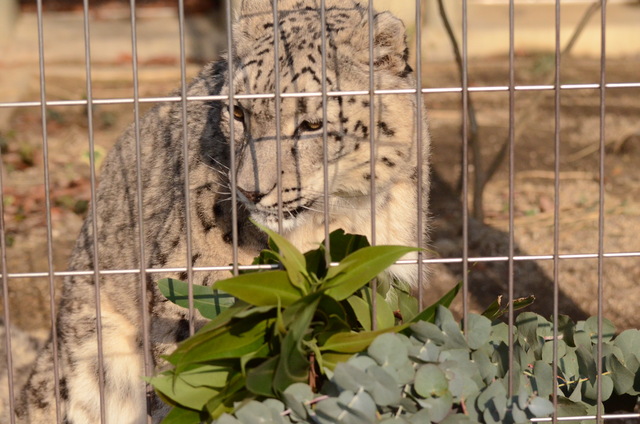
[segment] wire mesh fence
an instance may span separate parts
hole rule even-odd
[[[515,39],[518,31],[517,5],[514,1],[504,2],[509,11],[505,36],[509,40],[506,59],[496,59],[502,67],[497,78],[484,78],[478,60],[469,56],[469,39],[477,35],[469,30],[469,4],[466,0],[445,8],[458,10],[459,20],[459,63],[439,71],[439,63],[429,62],[429,45],[423,42],[433,29],[425,24],[424,11],[434,12],[436,2],[407,1],[415,20],[404,22],[410,29],[415,87],[380,88],[376,86],[373,25],[368,26],[368,79],[360,90],[332,90],[327,85],[327,52],[330,50],[325,24],[318,40],[321,85],[318,91],[281,86],[281,79],[276,77],[272,91],[236,93],[233,82],[225,93],[190,95],[188,81],[193,73],[187,50],[189,25],[182,1],[177,2],[177,59],[174,65],[172,84],[181,88],[167,97],[139,80],[143,72],[153,72],[153,62],[141,63],[139,51],[145,45],[138,35],[138,26],[141,25],[134,0],[129,3],[130,53],[123,59],[132,72],[123,89],[95,89],[95,67],[103,65],[94,59],[92,28],[98,24],[88,0],[83,0],[81,33],[84,65],[74,64],[80,70],[74,86],[59,96],[56,81],[46,77],[50,65],[45,52],[49,37],[42,0],[37,0],[38,98],[7,100],[0,95],[0,110],[10,111],[9,132],[2,129],[5,142],[0,185],[4,201],[0,204],[4,328],[30,327],[19,317],[16,325],[16,310],[28,309],[35,295],[15,289],[26,284],[45,282],[36,297],[53,335],[65,330],[58,327],[65,324],[57,319],[63,278],[90,278],[96,288],[111,278],[130,276],[138,298],[138,327],[144,370],[146,375],[154,374],[153,314],[148,305],[155,300],[148,286],[162,276],[177,275],[189,281],[202,281],[207,274],[222,275],[257,268],[242,260],[246,255],[237,223],[246,218],[238,208],[236,149],[229,148],[229,212],[225,217],[231,223],[225,235],[227,252],[218,261],[197,263],[193,219],[199,212],[194,210],[190,130],[187,124],[195,108],[217,102],[227,106],[230,117],[239,101],[273,101],[274,109],[275,163],[268,163],[277,176],[275,187],[283,187],[282,102],[319,98],[323,128],[328,128],[330,99],[368,100],[368,134],[370,146],[378,142],[374,130],[379,99],[386,96],[412,96],[416,105],[426,104],[434,143],[431,159],[420,144],[430,142],[417,135],[415,165],[419,185],[429,173],[428,160],[434,164],[430,212],[423,209],[422,187],[417,189],[415,245],[433,247],[427,254],[401,261],[397,265],[433,269],[428,277],[419,270],[416,295],[421,303],[430,299],[432,287],[462,280],[461,304],[456,308],[466,324],[468,313],[483,307],[487,297],[503,294],[510,303],[528,289],[535,295],[547,283],[539,310],[554,316],[554,368],[557,368],[558,316],[572,307],[586,315],[598,315],[598,357],[602,357],[603,316],[616,312],[617,293],[606,287],[626,287],[639,277],[640,244],[609,244],[639,226],[633,160],[638,154],[637,106],[619,93],[634,97],[640,92],[640,75],[631,63],[629,71],[609,79],[607,0],[594,2],[599,7],[599,58],[585,78],[570,73],[578,65],[563,49],[562,1],[555,1],[554,23],[546,28],[554,33],[554,53],[539,59],[552,82],[539,83],[540,77],[532,70],[533,78],[521,77],[522,63],[529,59],[519,57]],[[115,136],[107,111],[115,107],[125,107],[134,125],[130,129],[135,160],[135,180],[127,181],[132,191],[132,215],[137,217],[137,224],[128,234],[133,247],[122,250],[133,257],[120,263],[133,265],[120,268],[103,259],[99,240],[107,225],[103,223],[99,202],[90,202],[77,215],[90,217],[86,234],[92,267],[63,267],[72,242],[57,243],[69,228],[59,222],[64,203],[79,192],[61,195],[59,169],[70,159],[68,149],[87,152],[73,156],[85,164],[82,178],[72,178],[68,186],[75,188],[84,180],[82,196],[96,200],[99,177],[97,174],[104,155],[96,140]],[[144,170],[149,153],[143,110],[158,104],[179,105],[174,129],[182,141],[181,152],[175,154],[181,175],[175,178],[182,185],[184,244],[176,266],[157,266],[150,258],[155,250],[154,241],[148,240],[148,193]],[[492,136],[504,142],[505,161],[491,184],[501,184],[488,194],[478,184],[479,172],[492,157],[489,152],[499,154],[500,143],[480,145],[477,126],[490,126],[499,121],[500,130]],[[101,290],[94,290],[98,401],[101,422],[107,422],[104,344],[101,305],[106,304]],[[6,422],[17,423],[14,412],[19,394],[15,341],[23,337],[5,331],[7,405]],[[35,266],[16,265],[16,258],[26,252],[11,253],[23,229],[18,222],[32,224],[32,215],[38,215],[38,245],[32,256],[41,256]],[[564,203],[566,178],[582,180],[586,175],[587,185],[570,185],[569,190],[589,193],[588,200],[577,200],[573,205],[588,203],[589,226],[570,226],[562,219],[573,216]],[[373,245],[381,242],[376,236],[384,224],[376,220],[378,158],[374,147],[368,152],[371,219],[368,234]],[[234,75],[234,8],[241,8],[240,2],[225,0],[226,44],[221,44],[229,52],[222,74]],[[518,174],[547,180],[545,202],[537,198],[534,210],[522,204],[523,183]],[[13,174],[27,168],[38,171],[18,177],[32,179],[42,190],[38,208],[31,210],[20,200],[20,181]],[[328,131],[322,133],[322,202],[324,217],[330,216],[330,157]],[[66,401],[66,381],[60,375],[58,344],[54,336],[52,345],[52,398],[57,406]],[[534,419],[537,422],[640,419],[640,413],[606,414],[598,401],[596,415]],[[41,128],[37,152],[21,151],[16,145],[21,140],[10,133],[28,126]],[[596,115],[584,132],[590,143],[573,145],[568,149],[567,132],[579,131],[581,110]],[[76,126],[64,115],[73,113],[79,123],[76,137],[86,143],[67,146],[57,140],[59,127]],[[519,129],[525,119],[520,112],[522,102],[544,110],[546,122],[527,123],[524,134]],[[572,272],[586,262],[591,276],[590,283],[582,287],[566,284]],[[285,234],[286,201],[282,189],[276,190],[277,229]],[[529,268],[519,268],[520,264],[539,264],[546,279],[533,277],[530,285],[519,284]],[[624,139],[606,124],[614,116],[614,126],[625,115],[631,123]],[[490,239],[487,221],[504,231],[500,242],[483,249],[483,243]],[[197,326],[192,293],[187,317],[187,332],[193,334]],[[410,112],[415,115],[415,135],[426,130],[420,105]],[[585,245],[562,243],[568,231],[589,239]],[[608,261],[627,261],[617,268],[623,275],[605,275]],[[481,279],[498,272],[498,290],[495,283],[486,291]],[[147,421],[151,422],[151,409],[158,408],[147,385]],[[451,212],[457,226],[447,226],[438,214]],[[632,308],[622,326],[640,325]],[[544,143],[527,135],[547,126]],[[542,224],[543,249],[533,247],[539,240],[532,236]],[[319,22],[326,22],[325,2],[318,0]],[[453,148],[449,163],[439,162],[439,153]],[[422,216],[432,215],[431,234],[424,230]],[[235,141],[238,130],[232,122],[228,126],[228,138]],[[611,189],[611,181],[624,174],[629,180]],[[369,23],[374,21],[373,1],[366,3]],[[320,223],[326,240],[330,230],[330,218]],[[438,190],[452,191],[446,208]],[[56,422],[65,422],[61,408],[54,407]],[[487,118],[482,110],[498,110],[498,118]],[[514,327],[514,309],[508,309],[507,323]],[[278,42],[269,53],[277,58],[282,54]],[[541,93],[545,102],[529,101],[528,96]],[[281,75],[280,61],[274,60],[274,75]],[[532,151],[546,156],[544,161],[535,162]],[[279,34],[279,19],[273,19],[273,34]],[[438,118],[450,119],[450,126],[438,126]],[[529,239],[528,252],[521,246],[521,237]],[[617,227],[615,220],[624,219],[630,226]],[[477,209],[474,204],[484,196],[488,201]],[[633,288],[624,292],[633,305]],[[574,301],[572,289],[585,292]],[[535,175],[537,163],[547,173]],[[509,350],[509,361],[513,363],[514,349]],[[608,223],[614,227],[607,239]],[[603,390],[598,382],[598,400]],[[68,209],[79,207],[75,200]],[[456,117],[447,118],[447,109]],[[273,16],[277,15],[277,6],[273,5]],[[571,74],[571,79],[564,78],[564,72]],[[440,81],[432,76],[445,75]]]

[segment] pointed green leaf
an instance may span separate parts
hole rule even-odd
[[[219,281],[214,284],[215,288],[222,290],[248,303],[258,306],[274,306],[278,304],[278,298],[283,306],[287,306],[293,303],[302,297],[302,292],[292,285],[286,272],[278,270],[246,274]]]
[[[217,293],[213,291],[211,287],[204,286],[193,284],[193,306],[206,318],[213,319],[223,311],[233,306],[235,300],[232,296],[225,293]],[[189,284],[176,279],[166,278],[158,281],[158,287],[161,293],[170,301],[185,308],[189,308],[188,296]]]
[[[226,384],[230,373],[234,372],[233,368],[229,366],[199,364],[196,366],[191,367],[191,369],[181,372],[179,376],[184,382],[194,387],[204,386],[217,389],[223,388]]]
[[[187,409],[179,407],[174,407],[167,415],[160,424],[174,424],[197,423],[202,421],[200,413],[201,412],[190,409]]]
[[[215,331],[208,332],[201,335],[197,334],[183,342],[170,357],[170,362],[176,364],[177,371],[182,371],[188,364],[207,362],[218,359],[239,358],[251,352],[258,350],[265,342],[266,335],[273,320],[267,315],[257,315],[247,319],[235,321]]]
[[[246,381],[246,386],[249,391],[259,396],[274,397],[273,386],[274,375],[280,359],[280,355],[276,355],[268,359],[258,366],[247,372]]]
[[[445,307],[449,307],[455,298],[459,291],[462,286],[462,281],[455,286],[440,299],[435,303],[425,309],[411,320],[411,323],[421,321],[434,322],[437,310],[440,305]]]
[[[234,402],[239,402],[250,397],[249,393],[245,390],[246,384],[245,378],[240,373],[234,375],[220,393],[209,400],[205,406],[211,417],[215,419],[224,413],[232,413]]]
[[[273,388],[276,393],[282,393],[286,388],[292,384],[308,380],[309,367],[308,352],[304,349],[302,341],[305,335],[308,331],[322,294],[318,293],[304,298],[285,310],[283,314],[283,320],[288,327],[288,331],[281,343],[280,354],[280,359],[274,374],[273,383]]]
[[[208,387],[194,387],[186,383],[180,376],[174,377],[165,373],[150,379],[150,384],[152,384],[155,390],[163,394],[174,402],[190,409],[199,410],[203,408],[207,401],[219,393],[218,390]]]
[[[354,355],[350,353],[343,353],[327,352],[322,354],[322,359],[323,367],[330,369],[330,370],[334,370],[339,363],[345,362],[349,360]]]
[[[375,331],[354,333],[356,332],[346,332],[338,333],[330,337],[324,345],[320,347],[321,352],[330,351],[346,353],[356,353],[361,352],[368,348],[371,343],[378,335],[389,332],[398,332],[408,327],[409,323],[398,326],[391,327]]]
[[[482,315],[486,317],[492,321],[498,318],[502,315],[501,306],[503,296],[499,295],[495,301],[486,308]]]
[[[306,295],[309,291],[308,274],[307,272],[305,256],[287,240],[276,232],[270,230],[254,222],[258,227],[268,235],[271,240],[279,249],[279,258],[287,273],[292,284],[299,289]]]
[[[331,260],[334,262],[339,262],[352,253],[363,248],[371,246],[370,245],[366,237],[362,235],[357,235],[346,233],[342,228],[334,231],[329,235]]]
[[[360,323],[365,331],[371,331],[372,303],[371,298],[372,290],[368,287],[364,287],[361,291],[362,297],[357,295],[353,295],[346,299]],[[377,329],[387,328],[395,325],[395,317],[393,312],[384,298],[378,292],[376,294]]]
[[[345,299],[354,293],[403,256],[408,253],[417,251],[420,249],[410,247],[398,246],[371,246],[356,251],[348,256],[337,266],[329,269],[322,287],[327,289],[327,294],[339,301]]]
[[[353,295],[346,299],[349,305],[352,309],[358,321],[362,327],[366,331],[371,331],[371,311],[366,301],[360,297],[355,295]]]

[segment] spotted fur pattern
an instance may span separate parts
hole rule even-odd
[[[97,198],[97,235],[90,215],[86,220],[71,258],[71,270],[107,270],[148,268],[185,267],[187,259],[187,230],[191,236],[191,266],[225,265],[233,261],[230,168],[237,170],[239,262],[247,264],[266,242],[247,217],[278,230],[278,191],[281,200],[283,234],[301,249],[317,246],[324,236],[324,202],[328,198],[329,226],[360,234],[371,234],[371,136],[375,141],[375,193],[376,241],[380,244],[416,245],[418,221],[417,187],[422,186],[426,206],[427,178],[418,185],[416,167],[418,162],[417,139],[422,138],[423,175],[428,175],[428,136],[425,122],[422,134],[417,135],[417,106],[415,93],[375,96],[373,125],[370,116],[370,95],[328,96],[324,125],[322,97],[282,97],[281,102],[279,144],[276,135],[275,98],[240,99],[229,105],[227,101],[196,100],[188,102],[187,122],[190,228],[186,224],[184,180],[182,103],[161,103],[144,116],[139,125],[142,155],[144,258],[140,258],[135,126],[128,129],[104,162]],[[154,282],[165,276],[186,278],[186,274],[149,273],[143,281],[135,274],[103,274],[99,277],[105,414],[109,424],[146,422],[146,404],[151,408],[154,422],[159,422],[166,411],[153,396],[145,400],[143,354],[142,310],[148,310],[150,318],[150,341],[154,366],[161,366],[160,358],[188,335],[188,312],[163,299]],[[35,423],[55,422],[56,408],[53,372],[53,340],[59,352],[59,414],[65,424],[99,423],[100,417],[98,334],[96,323],[96,279],[92,276],[74,276],[66,278],[57,324],[58,331],[41,354],[23,394],[23,404],[17,416],[24,422]],[[231,80],[235,94],[263,94],[275,91],[273,7],[270,0],[245,1],[234,26],[233,74],[229,77],[227,59],[207,65],[188,87],[187,96],[229,94]],[[322,54],[319,0],[279,0],[279,86],[283,93],[319,92],[322,88]],[[370,62],[367,2],[347,0],[326,0],[326,87],[328,91],[368,90]],[[409,66],[403,24],[389,13],[375,14],[374,63],[376,89],[414,89],[416,84]],[[415,266],[396,265],[390,273],[415,285],[418,278]],[[228,272],[197,272],[192,276],[195,284],[210,285]],[[324,175],[328,175],[328,197],[324,197]],[[276,170],[276,155],[282,158],[280,176]],[[237,157],[235,167],[230,164],[231,148]],[[145,290],[148,302],[141,305],[141,292]],[[94,255],[94,238],[98,243],[98,256]],[[326,149],[328,168],[322,167]]]

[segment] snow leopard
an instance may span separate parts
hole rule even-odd
[[[185,279],[207,286],[230,275],[229,271],[179,272],[114,273],[104,271],[224,266],[235,260],[247,265],[266,244],[266,237],[250,220],[281,233],[300,249],[316,248],[325,236],[325,226],[371,237],[374,208],[376,244],[417,245],[419,228],[426,228],[429,143],[426,114],[416,92],[416,81],[409,60],[404,24],[389,12],[374,13],[371,59],[368,2],[355,0],[327,0],[322,13],[320,0],[280,0],[277,4],[278,25],[274,25],[272,0],[243,1],[233,24],[233,45],[223,58],[208,65],[187,85],[186,122],[183,122],[183,102],[161,102],[125,131],[103,163],[95,202],[96,216],[87,216],[70,259],[70,271],[100,270],[99,277],[80,273],[65,278],[55,333],[38,357],[16,414],[21,422],[38,423],[55,422],[56,412],[66,424],[100,423],[102,410],[108,424],[140,423],[161,420],[168,408],[145,389],[143,309],[148,312],[150,356],[156,370],[163,366],[162,358],[191,333],[189,311],[166,300],[157,288],[157,280],[166,277]],[[397,264],[387,274],[416,286],[418,279],[417,266]],[[401,93],[368,95],[372,63],[375,90],[405,90]],[[53,348],[58,353],[59,401],[55,397]],[[96,290],[100,298],[100,326],[96,315]],[[141,153],[141,169],[137,170],[137,147]],[[279,104],[274,96],[276,85],[280,88]],[[141,179],[142,192],[138,195],[137,179]],[[98,335],[101,339],[101,358],[99,362]],[[329,189],[325,196],[324,175]],[[277,41],[279,56],[273,55]]]

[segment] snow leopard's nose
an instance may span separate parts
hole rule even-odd
[[[250,202],[255,204],[259,202],[265,195],[265,194],[255,191],[249,191],[245,190],[238,186],[237,188],[238,192],[246,198]]]

